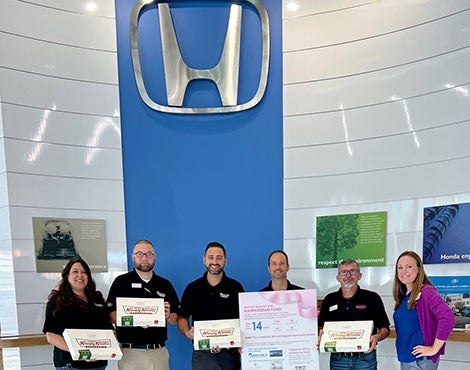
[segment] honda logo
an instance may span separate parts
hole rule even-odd
[[[230,12],[224,44],[220,59],[214,67],[206,69],[195,69],[187,65],[183,59],[177,37],[168,1],[148,0],[139,0],[132,9],[130,20],[130,38],[133,68],[138,91],[144,103],[154,110],[169,113],[192,114],[237,112],[249,109],[259,103],[264,94],[267,83],[270,52],[269,18],[266,9],[260,0],[241,0],[231,1]],[[142,74],[138,40],[138,29],[139,17],[144,8],[152,5],[157,5],[161,38],[161,46],[163,57],[163,66],[165,78],[166,91],[167,105],[158,103],[151,98],[146,88]],[[242,13],[243,5],[252,6],[258,15],[261,27],[261,65],[257,90],[248,102],[239,103],[238,98]],[[184,107],[183,102],[187,87],[190,82],[199,79],[214,81],[220,96],[221,106],[195,107]]]

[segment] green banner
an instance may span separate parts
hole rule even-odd
[[[328,216],[320,216],[316,218],[316,268],[328,268],[337,267],[340,262],[345,259],[355,259],[362,267],[367,266],[385,266],[386,226],[386,212],[373,212],[368,213]]]

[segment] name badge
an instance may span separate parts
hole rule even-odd
[[[142,284],[140,283],[132,283],[132,288],[141,288],[142,286]]]
[[[338,309],[338,305],[332,305],[334,306],[330,306],[329,309],[330,313],[332,311],[334,311]]]

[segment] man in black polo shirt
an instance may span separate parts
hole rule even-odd
[[[271,280],[268,285],[260,290],[263,291],[290,290],[301,290],[305,288],[292,284],[287,278],[287,272],[289,271],[289,267],[288,256],[284,251],[280,250],[274,250],[268,257],[268,270],[271,276]]]
[[[116,297],[145,298],[163,298],[165,303],[165,316],[168,323],[175,324],[177,319],[176,311],[179,305],[179,301],[175,289],[169,281],[153,272],[156,258],[154,248],[149,240],[139,240],[134,247],[132,257],[135,269],[123,275],[118,276],[111,285],[107,301],[110,308],[111,321],[116,324]],[[139,327],[117,326],[116,331],[118,340],[121,344],[123,356],[118,365],[120,370],[169,370],[169,354],[165,345],[167,338],[167,327]]]
[[[350,258],[342,261],[338,267],[337,281],[341,284],[341,288],[337,291],[329,294],[324,299],[322,304],[318,321],[319,333],[318,344],[323,333],[322,327],[326,321],[341,321],[372,320],[374,324],[373,332],[370,338],[370,346],[368,350],[364,352],[338,353],[331,353],[330,358],[330,370],[348,369],[355,370],[377,370],[376,346],[378,342],[388,337],[390,332],[389,328],[390,324],[381,299],[379,295],[375,292],[359,288],[358,282],[362,276],[358,263]]]
[[[230,319],[239,319],[239,306],[238,293],[245,291],[241,284],[237,281],[228,277],[223,271],[226,261],[226,252],[224,246],[217,242],[211,242],[206,246],[203,262],[207,270],[202,277],[188,284],[183,293],[178,318],[178,327],[181,333],[189,339],[194,341],[194,327],[190,326],[188,319],[192,318],[192,322],[196,321]],[[193,350],[192,359],[192,370],[201,370],[218,369],[229,370],[240,370],[240,356],[237,348],[225,349],[216,347],[209,350]]]

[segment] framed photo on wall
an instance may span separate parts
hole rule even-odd
[[[108,270],[105,226],[105,221],[98,219],[44,218],[46,217],[33,217],[32,221],[37,272],[61,272],[69,260],[74,257],[79,256],[83,258],[88,264],[92,272],[105,272]]]

